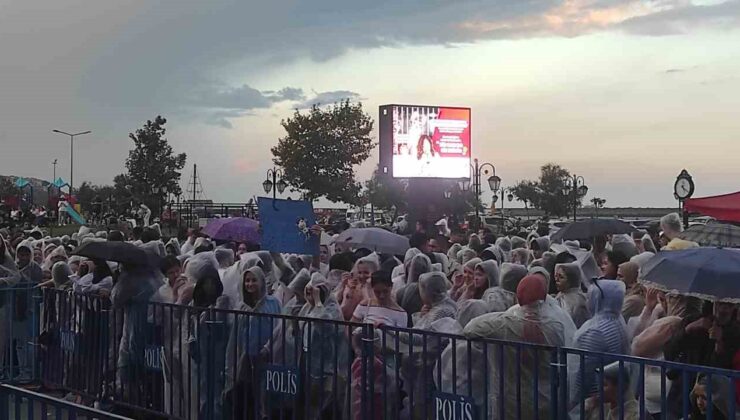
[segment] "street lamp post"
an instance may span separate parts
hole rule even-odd
[[[272,191],[273,197],[273,207],[275,208],[276,193],[282,194],[287,187],[287,182],[283,179],[284,175],[282,171],[276,168],[271,168],[273,169],[268,169],[267,174],[266,180],[262,183],[264,191],[268,194]]]
[[[69,189],[69,193],[71,197],[73,194],[73,166],[74,144],[74,137],[91,133],[91,131],[86,131],[73,134],[58,130],[54,129],[53,132],[56,133],[66,135],[70,137],[70,172]]]
[[[477,230],[480,225],[480,216],[479,207],[481,191],[481,174],[488,175],[490,170],[491,176],[489,176],[487,180],[490,188],[494,193],[499,190],[501,179],[496,174],[495,166],[490,163],[479,164],[478,159],[474,159],[474,163],[471,167],[473,178],[473,191],[476,199],[475,206],[475,224],[474,228]],[[470,185],[470,180],[464,179],[459,181],[459,186],[461,190],[465,191],[469,189]]]
[[[588,188],[585,184],[585,179],[581,176],[574,175],[566,181],[562,192],[565,197],[572,195],[573,215],[573,222],[577,221],[577,217],[578,197],[584,197],[588,192]]]

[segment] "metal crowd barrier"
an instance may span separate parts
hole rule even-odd
[[[115,415],[55,398],[13,386],[0,384],[0,418],[7,419],[39,419],[44,420],[49,419],[66,420],[82,419],[115,420],[130,420],[125,417]]]
[[[697,377],[706,377],[706,398],[727,418],[736,418],[736,383],[740,381],[740,372],[655,360],[506,341],[468,339],[459,335],[402,328],[377,327],[330,320],[189,307],[157,303],[143,303],[113,310],[106,299],[47,289],[44,293],[40,360],[43,383],[136,411],[139,416],[152,415],[175,419],[438,419],[442,420],[612,418],[651,418],[658,411],[664,419],[687,418],[692,409],[692,393]],[[619,380],[607,387],[605,366],[617,363]],[[710,409],[705,418],[714,418]]]
[[[11,288],[0,288],[0,382],[20,383],[33,381],[37,376],[38,371],[35,340],[39,333],[39,307],[41,300],[41,295],[39,290],[28,284],[21,283]]]

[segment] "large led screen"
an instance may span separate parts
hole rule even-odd
[[[391,105],[381,107],[381,116],[391,120],[387,130],[384,129],[386,138],[390,133],[391,139],[384,139],[381,132],[381,143],[385,142],[390,143],[392,152],[391,164],[393,177],[398,178],[470,178],[471,138],[470,134],[471,112],[469,108],[422,106]]]

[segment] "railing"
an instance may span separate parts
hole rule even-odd
[[[29,382],[35,379],[38,371],[35,340],[39,333],[39,307],[41,299],[40,291],[29,285],[19,284],[11,288],[0,289],[0,382]]]
[[[131,420],[125,417],[115,415],[34,392],[13,386],[0,384],[0,419],[55,419],[59,420],[63,419],[70,420],[79,419],[118,420]]]
[[[458,334],[357,324],[323,319],[249,313],[215,308],[204,309],[159,303],[132,303],[121,309],[113,309],[106,299],[46,289],[43,299],[40,368],[42,383],[137,412],[137,418],[146,415],[183,419],[281,418],[286,419],[504,419],[643,418],[660,411],[666,419],[685,418],[692,410],[692,391],[698,375],[707,377],[705,394],[727,418],[736,418],[735,382],[740,381],[740,372],[648,359],[507,341],[468,339]],[[608,383],[605,365],[616,364],[618,381]]]

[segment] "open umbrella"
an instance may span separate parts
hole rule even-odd
[[[160,257],[128,242],[108,241],[101,241],[92,240],[84,242],[73,251],[72,254],[94,259],[99,259],[131,265],[142,266],[158,266]]]
[[[259,243],[259,222],[252,219],[241,217],[213,219],[203,228],[203,232],[213,239],[218,240],[241,242],[246,242],[255,244]]]
[[[617,219],[603,219],[593,218],[570,223],[551,236],[551,241],[556,242],[562,240],[571,240],[588,239],[599,236],[611,234],[630,234],[636,230],[632,225]]]
[[[385,230],[380,228],[350,228],[341,233],[334,242],[346,244],[356,248],[364,248],[383,253],[387,253],[397,255],[403,255],[410,247],[408,238]]]
[[[655,287],[666,291],[693,296],[708,300],[716,300],[740,303],[740,251],[720,248],[696,248],[678,251],[666,251],[660,252],[642,266],[642,280],[646,285]]]
[[[704,225],[696,225],[689,228],[680,235],[682,239],[693,241],[698,243],[703,246],[725,247],[732,248],[740,248],[740,227],[731,224],[715,222],[710,222]]]

